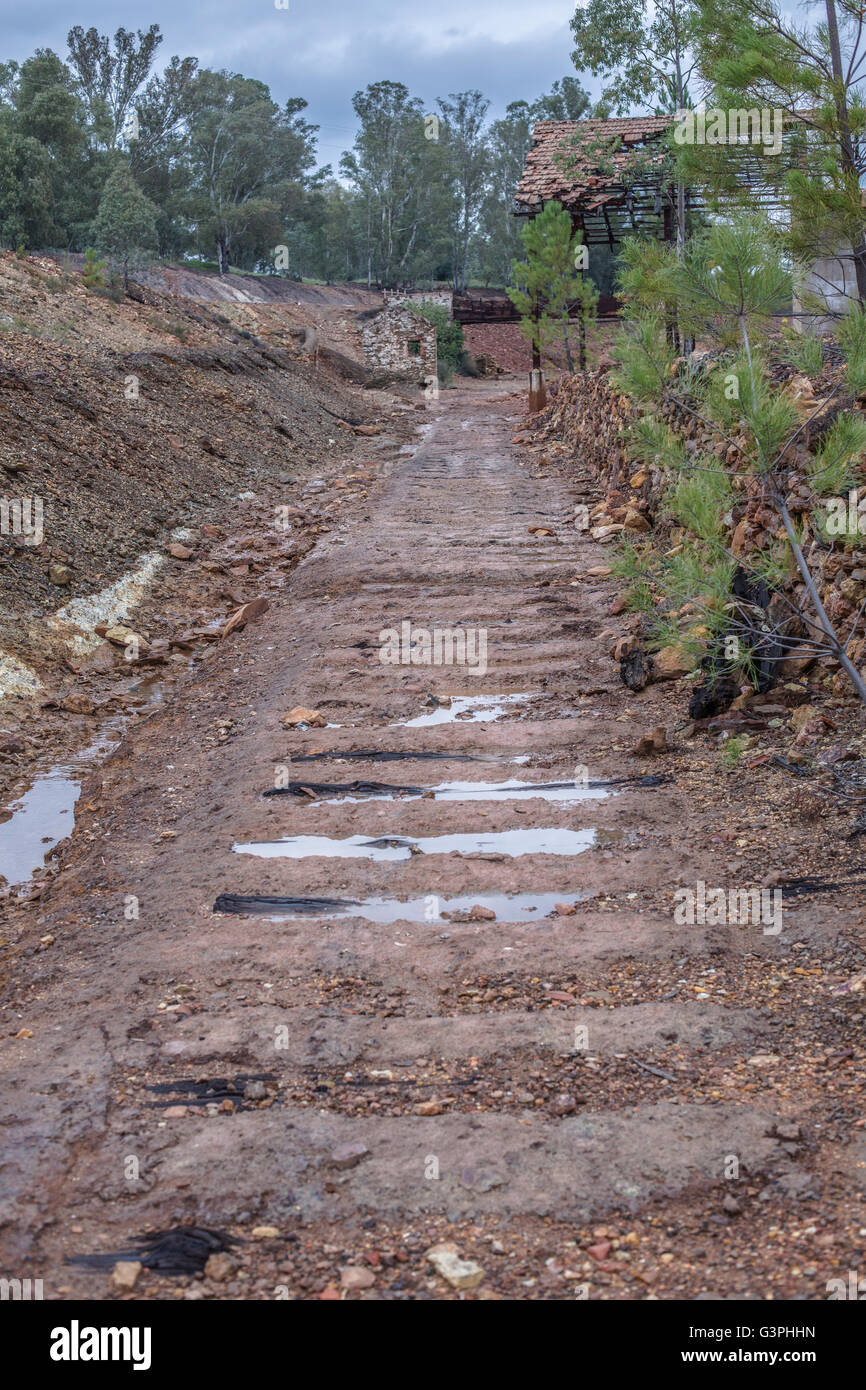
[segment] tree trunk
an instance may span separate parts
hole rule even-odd
[[[570,376],[574,374],[574,364],[568,335],[569,323],[567,310],[563,317],[563,336],[567,363]],[[585,360],[583,343],[581,343],[581,368],[585,368]]]
[[[776,504],[781,516],[795,560],[821,627],[834,655],[844,669],[861,701],[866,705],[866,684],[837,636],[819,596],[817,588],[799,543],[788,508],[781,494],[776,494]]]
[[[227,276],[229,272],[228,250],[224,236],[218,236],[217,241],[217,254],[218,272],[221,277]]]
[[[835,5],[835,0],[825,0],[829,43],[834,81],[838,86],[835,100],[841,150],[841,165],[843,170],[859,188],[859,176],[850,129],[850,122],[845,90],[845,79],[843,71]],[[861,229],[859,237],[854,238],[852,246],[858,294],[861,304],[866,304],[866,239],[863,232],[861,218]]]

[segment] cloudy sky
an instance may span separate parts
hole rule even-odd
[[[22,6],[4,5],[0,58],[22,60],[39,47],[50,47],[65,57],[67,29],[77,23],[111,33],[120,26],[137,30],[158,22],[165,38],[160,56],[195,54],[205,66],[226,67],[266,81],[277,99],[299,94],[309,101],[308,118],[320,126],[319,161],[335,163],[353,139],[352,93],[375,80],[401,80],[430,107],[437,97],[476,86],[491,99],[491,114],[499,115],[510,100],[535,98],[559,77],[572,73],[569,22],[574,0],[390,0],[288,0],[289,9],[276,9],[275,0],[79,0],[30,0]],[[594,92],[596,84],[584,78],[584,85]]]

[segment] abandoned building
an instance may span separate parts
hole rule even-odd
[[[515,215],[533,217],[554,200],[569,212],[574,230],[581,232],[587,248],[604,243],[612,250],[626,237],[640,235],[676,242],[677,230],[676,190],[671,183],[665,136],[677,121],[675,115],[541,122],[534,125],[533,140],[515,196]],[[826,332],[833,318],[848,311],[855,282],[851,246],[828,247],[827,254],[812,265],[794,267],[793,325],[800,330]],[[700,188],[690,187],[685,190],[685,215],[702,213],[703,203]],[[827,316],[807,311],[802,300],[822,299]],[[765,188],[764,207],[779,206],[779,199]],[[793,129],[800,116],[785,116],[786,129]],[[747,181],[754,184],[754,175],[745,174]]]
[[[666,151],[663,138],[673,121],[672,116],[570,121],[542,121],[535,124],[531,146],[514,200],[517,216],[535,216],[548,203],[555,200],[570,213],[575,231],[581,230],[586,246],[605,242],[612,248],[626,236],[649,233],[670,241],[675,238],[675,215],[673,201],[662,180]]]
[[[397,374],[411,380],[424,384],[437,377],[437,343],[435,326],[415,310],[404,303],[391,303],[367,322],[363,329],[363,342],[365,361],[368,368]]]

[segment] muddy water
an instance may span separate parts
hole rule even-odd
[[[527,854],[576,855],[588,849],[596,842],[595,829],[521,828],[497,832],[452,834],[429,837],[384,837],[377,839],[357,835],[341,839],[312,835],[288,837],[280,841],[237,843],[233,846],[235,852],[266,858],[286,858],[297,859],[314,856],[348,858],[365,858],[377,862],[408,860],[414,854],[499,854],[514,858]]]
[[[225,895],[215,903],[214,911],[263,916],[272,921],[295,920],[313,916],[324,917],[357,918],[382,924],[401,922],[436,923],[462,925],[473,907],[481,906],[494,911],[497,922],[532,922],[551,916],[562,905],[573,907],[592,895],[548,892],[539,893],[526,892],[518,894],[491,894],[444,897],[429,895],[407,899],[373,897],[363,900],[286,900]],[[482,919],[481,926],[489,925]]]
[[[582,786],[576,783],[562,783],[540,784],[510,779],[504,782],[448,782],[428,787],[423,791],[399,791],[400,800],[411,801],[430,795],[436,800],[468,802],[536,798],[565,805],[573,805],[585,800],[602,799],[612,794],[610,790],[602,787]],[[382,790],[365,795],[334,795],[321,798],[321,804],[361,804],[374,800],[381,800],[390,795]]]
[[[487,722],[501,718],[507,705],[522,703],[532,699],[532,695],[523,693],[469,696],[452,697],[449,707],[439,706],[428,713],[407,721],[399,721],[399,726],[420,728],[449,723],[460,718],[461,722]]]
[[[26,884],[44,864],[46,856],[64,839],[72,833],[75,821],[75,807],[80,794],[82,782],[89,768],[115,746],[118,736],[109,729],[83,751],[68,761],[54,765],[43,775],[36,778],[24,794],[15,800],[2,815],[7,818],[0,823],[0,876],[12,889]]]
[[[159,674],[143,678],[129,688],[129,694],[138,697],[134,708],[127,713],[110,717],[94,740],[73,756],[49,767],[32,781],[27,789],[0,811],[0,890],[5,878],[7,887],[20,889],[30,881],[59,843],[70,836],[75,826],[75,810],[84,780],[90,770],[117,746],[130,719],[140,716],[150,708],[163,703],[167,692],[165,678]]]

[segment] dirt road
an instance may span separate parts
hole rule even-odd
[[[857,1264],[863,1245],[866,1146],[849,1070],[857,1016],[832,987],[863,957],[850,915],[792,901],[779,928],[676,924],[672,896],[679,886],[736,882],[736,846],[720,827],[760,821],[726,789],[697,781],[681,750],[642,760],[628,755],[637,737],[665,719],[664,692],[627,693],[608,654],[609,554],[570,525],[581,486],[545,472],[511,441],[521,408],[510,382],[445,392],[415,449],[397,460],[349,528],[323,537],[260,623],[226,641],[171,701],[123,743],[85,791],[71,859],[30,928],[54,944],[22,962],[16,1007],[3,1015],[4,1263],[45,1279],[46,1297],[118,1295],[108,1275],[63,1265],[69,1254],[124,1249],[139,1232],[187,1222],[231,1232],[241,1242],[200,1281],[142,1272],[131,1297],[273,1297],[516,1298],[825,1297],[825,1280]],[[420,659],[438,628],[470,634],[469,665],[383,662],[383,631],[402,642],[406,622]],[[445,1240],[470,1264],[443,1277],[426,1252]],[[286,729],[280,719],[297,705],[324,714],[328,727]],[[767,867],[790,872],[795,840],[767,849]],[[303,911],[256,898],[340,900]]]

